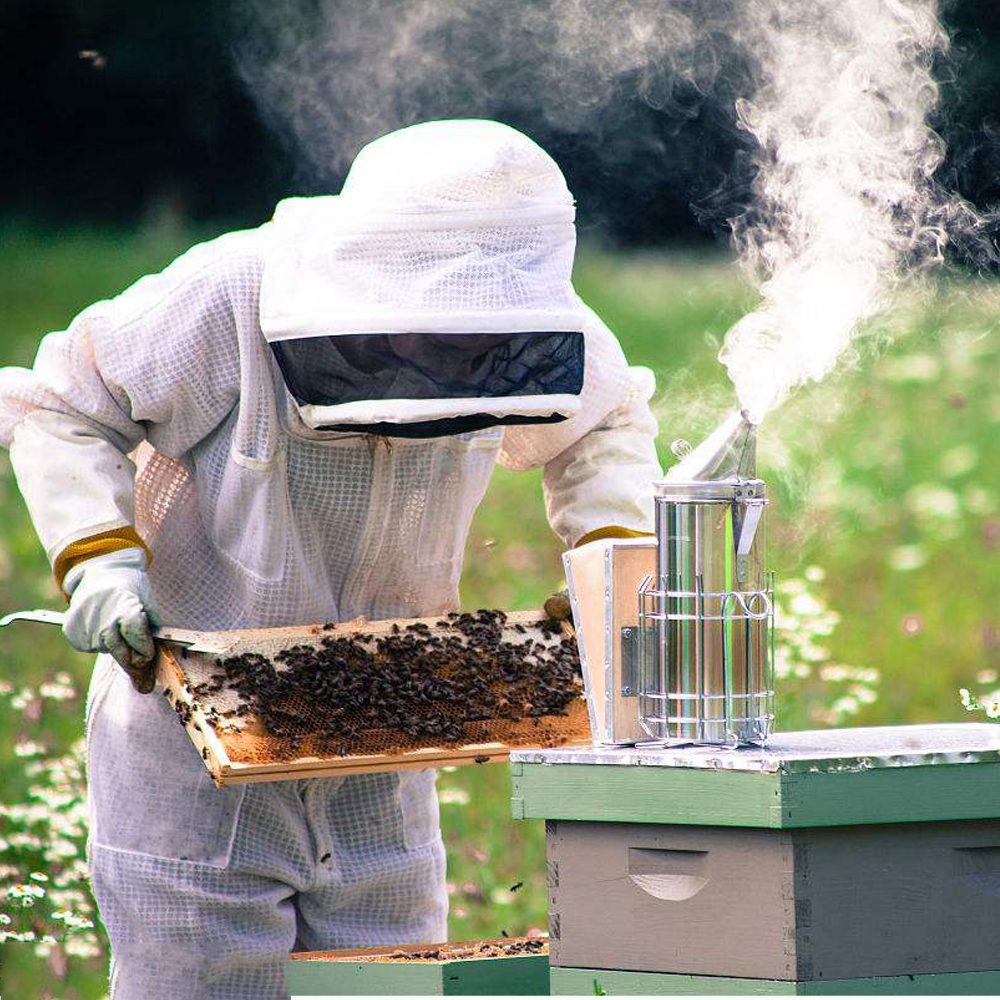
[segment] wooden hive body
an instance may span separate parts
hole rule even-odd
[[[975,821],[778,830],[554,821],[548,827],[550,931],[553,965],[786,980],[838,979],[993,970],[1000,962],[1000,821]]]

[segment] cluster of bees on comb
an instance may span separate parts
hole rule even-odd
[[[311,750],[346,757],[371,744],[375,730],[384,749],[407,745],[459,746],[470,741],[467,724],[489,720],[532,721],[537,726],[541,717],[566,715],[569,704],[583,694],[576,640],[562,634],[560,622],[545,618],[529,626],[509,622],[501,610],[481,610],[475,613],[451,613],[431,627],[420,621],[379,634],[324,635],[316,645],[295,645],[270,657],[251,652],[216,660],[212,679],[191,689],[194,697],[207,700],[225,687],[238,695],[237,707],[221,714],[230,718],[254,715],[267,734],[293,750],[308,738]],[[224,719],[210,710],[210,722],[226,724]]]
[[[548,938],[515,938],[507,941],[485,941],[465,944],[453,944],[424,950],[408,951],[401,949],[384,954],[369,957],[364,955],[352,956],[352,960],[361,961],[392,962],[421,961],[448,961],[464,959],[489,958],[548,953]]]

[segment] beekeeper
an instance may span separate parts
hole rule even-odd
[[[217,788],[164,697],[150,697],[154,622],[209,630],[441,614],[456,608],[465,539],[496,462],[520,471],[542,466],[549,522],[565,544],[651,529],[651,481],[658,476],[649,371],[629,367],[614,336],[578,298],[570,282],[575,240],[573,200],[556,163],[525,135],[493,121],[464,120],[423,123],[382,137],[361,150],[339,195],[280,202],[271,223],[196,246],[160,272],[83,311],[66,330],[43,338],[34,368],[0,372],[0,438],[69,607],[66,634],[76,649],[99,651],[86,716],[93,887],[112,946],[113,1000],[268,1000],[287,996],[284,967],[289,951],[445,940],[447,901],[433,770]]]

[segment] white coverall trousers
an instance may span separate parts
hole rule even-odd
[[[113,659],[99,656],[88,700],[87,737],[93,887],[112,946],[111,1000],[280,1000],[288,997],[284,974],[290,951],[445,940],[446,932],[445,858],[432,770],[320,778],[216,788],[195,748],[163,695],[138,695]],[[157,803],[157,808],[135,808],[136,800]]]

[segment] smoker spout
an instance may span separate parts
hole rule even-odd
[[[714,481],[728,479],[751,479],[756,477],[756,425],[749,420],[746,410],[730,415],[708,438],[666,472],[665,480],[677,482]]]

